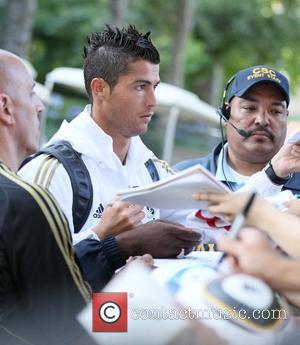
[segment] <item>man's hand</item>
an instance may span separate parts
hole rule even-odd
[[[232,222],[238,213],[239,214],[243,210],[251,194],[251,191],[237,191],[237,192],[225,194],[207,193],[194,193],[191,197],[195,200],[207,201],[209,205],[207,209],[213,214],[222,214],[227,221]],[[254,204],[256,201],[254,199]]]
[[[298,144],[286,144],[282,146],[282,147],[276,155],[272,158],[271,162],[274,170],[277,176],[283,178],[287,176],[291,173],[297,172],[300,171],[300,143]]]
[[[129,231],[124,232],[116,236],[117,241],[120,249],[127,257],[132,256],[141,255],[148,253],[157,258],[168,258],[175,257],[180,253],[182,249],[185,249],[185,254],[189,254],[193,249],[193,248],[199,244],[201,237],[199,233],[194,231],[179,224],[159,220],[151,222],[139,226]]]
[[[113,235],[114,236],[131,229],[141,224],[141,222],[144,217],[143,206],[132,204],[122,201],[116,201],[111,205],[107,205],[97,226],[92,229],[97,234],[100,239],[102,239],[109,235]]]

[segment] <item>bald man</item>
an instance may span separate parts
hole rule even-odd
[[[30,185],[19,179],[15,172],[24,158],[38,149],[40,130],[40,117],[44,107],[34,90],[34,82],[22,61],[17,56],[0,49],[0,215],[0,344],[78,344],[84,340],[84,344],[92,344],[91,340],[85,338],[85,334],[76,321],[76,316],[90,298],[90,291],[83,279],[72,250],[69,232],[65,218],[50,195],[39,187]]]

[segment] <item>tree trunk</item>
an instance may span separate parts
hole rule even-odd
[[[211,90],[210,93],[210,104],[217,107],[221,104],[222,93],[224,80],[224,69],[222,65],[218,62],[214,62],[212,72]]]
[[[3,48],[8,50],[22,57],[26,57],[28,53],[31,41],[35,9],[36,9],[36,0],[8,0],[6,7],[6,19],[4,28],[3,43]]]
[[[192,0],[178,0],[177,5],[178,3],[177,13],[176,28],[174,31],[172,51],[171,56],[171,60],[167,80],[172,84],[179,86],[184,86],[184,57],[185,49],[189,31],[191,26],[192,20]]]
[[[109,3],[109,8],[111,15],[111,24],[112,24],[118,27],[122,27],[124,24],[124,19],[126,14],[127,4],[127,0],[110,0]]]
[[[0,46],[2,49],[3,45],[3,33],[5,25],[4,21],[5,16],[6,4],[8,0],[3,0],[1,1],[0,2]]]

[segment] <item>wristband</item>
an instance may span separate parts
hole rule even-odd
[[[286,177],[281,177],[277,176],[270,161],[268,164],[267,168],[265,170],[266,175],[267,175],[271,182],[277,185],[283,185],[289,181],[292,176],[292,174],[290,174]]]

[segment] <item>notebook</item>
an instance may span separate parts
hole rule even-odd
[[[172,209],[206,209],[208,204],[204,201],[196,201],[192,200],[192,194],[196,192],[204,192],[221,193],[223,194],[231,192],[228,187],[218,180],[205,168],[198,164],[194,166],[177,173],[170,177],[148,185],[119,191],[117,195],[120,199],[130,202],[155,208]]]

